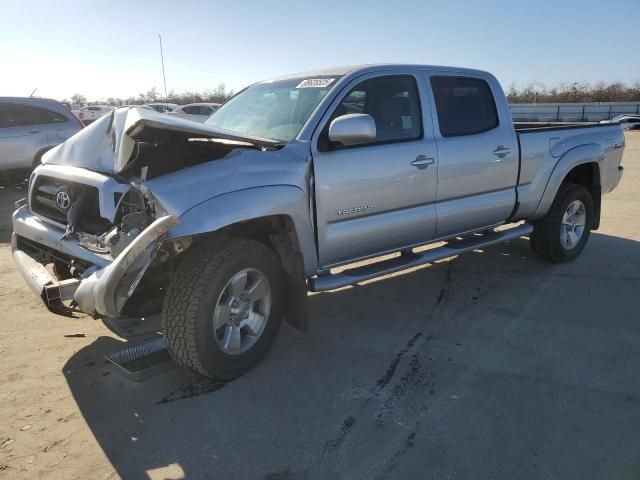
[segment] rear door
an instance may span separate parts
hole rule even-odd
[[[48,145],[53,146],[63,142],[76,133],[80,128],[79,122],[75,120],[70,112],[66,115],[46,108],[34,107],[37,113],[38,119],[38,123],[42,125],[47,130]]]
[[[4,170],[31,167],[35,156],[40,150],[48,145],[46,130],[45,126],[38,124],[37,111],[29,106],[16,103],[0,103],[0,169]]]
[[[433,237],[436,225],[435,208],[437,173],[436,152],[430,119],[429,104],[419,92],[419,72],[406,71],[369,74],[352,81],[334,101],[322,120],[312,140],[320,266],[328,266],[427,241]],[[374,142],[347,147],[332,144],[328,138],[328,128],[333,119],[348,113],[365,113],[371,115],[376,123],[377,137]]]
[[[444,237],[504,222],[512,212],[516,201],[516,188],[519,161],[517,140],[506,102],[496,103],[496,95],[504,98],[498,82],[491,75],[474,77],[434,71],[425,73],[427,82],[431,86],[432,101],[435,108],[433,120],[438,153],[437,237]]]

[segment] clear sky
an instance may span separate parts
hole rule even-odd
[[[533,80],[552,85],[565,81],[640,81],[640,0],[470,0],[322,1],[236,0],[232,1],[56,0],[1,0],[0,5],[0,95],[27,95],[37,86],[39,95],[62,99],[78,92],[91,99],[135,95],[154,86],[163,91],[157,33],[163,36],[167,86],[175,91],[208,89],[222,81],[235,90],[264,78],[315,68],[353,63],[400,62],[464,66],[491,70],[506,88],[514,81],[521,86]]]

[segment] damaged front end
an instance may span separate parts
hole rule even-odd
[[[170,276],[170,260],[191,245],[192,237],[166,239],[167,233],[179,223],[178,218],[190,204],[202,201],[184,194],[172,195],[173,204],[165,205],[146,187],[154,178],[209,162],[229,157],[237,149],[278,150],[276,142],[264,139],[243,137],[233,133],[140,108],[119,108],[98,120],[43,156],[43,164],[34,170],[29,182],[28,197],[13,214],[12,250],[16,265],[29,285],[53,311],[79,310],[94,316],[119,317],[126,312],[135,295],[142,305],[159,301]],[[208,199],[209,188],[199,192]],[[177,199],[186,199],[182,209]]]
[[[147,203],[147,208],[123,215],[120,222],[100,235],[75,231],[75,225],[69,221],[64,230],[47,225],[29,212],[29,206],[23,205],[14,212],[13,223],[12,250],[15,263],[32,290],[40,296],[50,310],[60,313],[78,310],[94,316],[119,317],[125,304],[135,291],[148,268],[165,246],[161,238],[179,222],[174,215],[161,213],[155,217]],[[53,265],[52,272],[44,265]]]
[[[108,266],[100,269],[91,269],[86,272],[84,278],[78,282],[78,287],[74,293],[73,298],[74,302],[81,311],[95,315],[99,314],[112,317],[119,316],[126,302],[131,296],[160,248],[159,238],[180,222],[172,215],[166,215],[157,219],[132,240],[127,245]]]

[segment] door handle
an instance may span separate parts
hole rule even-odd
[[[503,145],[498,145],[494,151],[492,153],[500,158],[503,158],[509,154],[511,153],[511,149],[506,147]]]
[[[29,130],[28,133],[32,134],[36,134],[41,132],[41,130],[33,129],[31,130]]]
[[[428,157],[425,155],[418,155],[415,160],[411,162],[411,165],[416,167],[419,169],[424,169],[435,162],[434,158]]]

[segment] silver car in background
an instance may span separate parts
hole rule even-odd
[[[613,118],[609,120],[604,120],[599,123],[618,123],[622,126],[623,130],[636,130],[640,129],[640,115],[626,114],[628,115],[620,115]]]
[[[42,155],[51,148],[63,142],[83,128],[82,123],[63,105],[56,100],[27,97],[0,97],[0,171],[27,169],[39,165]]]
[[[172,115],[202,123],[213,113],[220,107],[220,103],[193,103],[178,107],[169,114]]]

